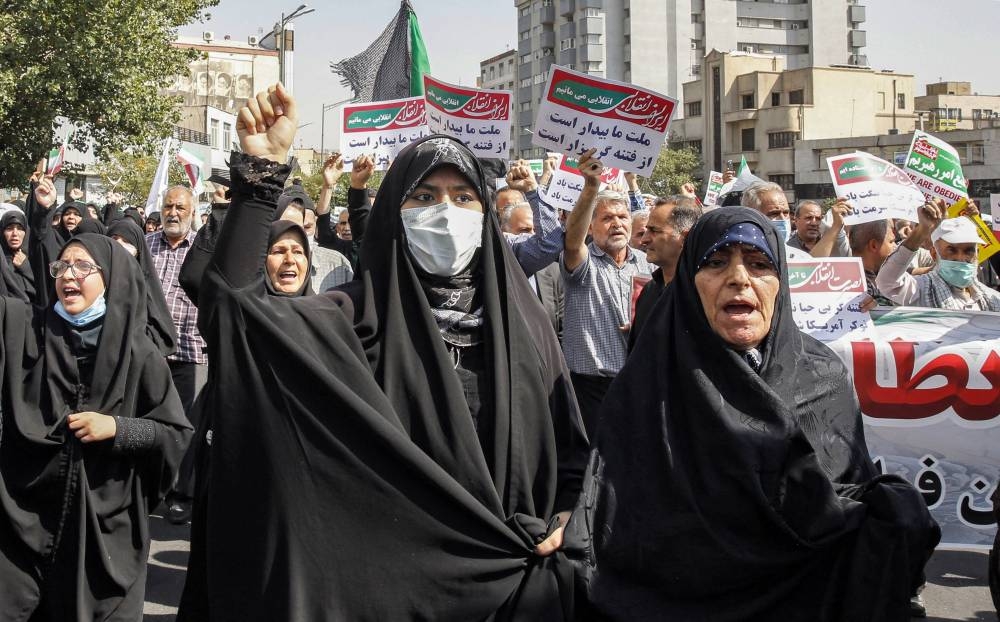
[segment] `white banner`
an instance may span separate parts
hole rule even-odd
[[[997,527],[992,514],[990,498],[1000,479],[1000,314],[984,312],[960,312],[921,308],[895,308],[887,313],[875,312],[871,339],[857,340],[844,339],[828,344],[852,370],[855,388],[864,416],[867,444],[877,467],[883,472],[896,474],[913,483],[922,494],[943,532],[942,546],[991,546]]]

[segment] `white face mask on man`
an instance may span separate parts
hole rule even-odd
[[[447,202],[432,206],[410,208],[401,211],[401,218],[411,256],[422,269],[430,274],[447,277],[456,275],[469,265],[477,249],[481,247],[482,241],[483,214],[473,210],[456,207]]]

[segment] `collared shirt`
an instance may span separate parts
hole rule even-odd
[[[628,247],[625,261],[621,267],[592,242],[588,246],[588,257],[572,273],[566,269],[564,257],[560,259],[561,271],[565,284],[565,312],[563,330],[563,349],[570,371],[580,374],[610,377],[616,376],[626,361],[627,335],[619,329],[629,323],[632,292],[632,277],[651,274],[652,268],[643,252]]]
[[[196,307],[181,288],[178,278],[182,265],[197,234],[192,230],[176,248],[171,247],[162,231],[151,233],[145,236],[161,286],[177,332],[178,340],[176,352],[167,358],[174,361],[207,364],[206,345],[197,328],[198,313]]]
[[[532,209],[535,232],[531,234],[504,234],[518,262],[528,277],[540,270],[557,261],[564,246],[564,231],[558,217],[556,209],[543,202],[536,191],[529,191],[525,196]]]
[[[886,260],[876,278],[876,286],[886,296],[899,305],[912,305],[957,310],[975,310],[1000,311],[1000,295],[974,279],[969,291],[951,286],[934,272],[913,276],[906,271],[916,253],[901,244]]]

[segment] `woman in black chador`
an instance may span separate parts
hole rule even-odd
[[[940,534],[918,491],[895,475],[878,475],[867,453],[860,410],[847,369],[829,348],[799,331],[792,319],[784,247],[769,223],[756,211],[735,206],[708,212],[688,234],[674,281],[655,306],[638,345],[607,395],[580,506],[567,530],[569,554],[583,556],[582,572],[595,620],[743,621],[747,620],[884,622],[908,620],[910,599]]]
[[[142,616],[149,540],[148,515],[170,485],[191,433],[163,356],[146,334],[146,287],[138,265],[116,241],[94,234],[80,234],[65,245],[49,268],[54,283],[53,306],[34,310],[10,297],[0,299],[3,327],[3,397],[0,433],[0,619],[63,622],[102,620],[138,622]]]
[[[469,150],[453,139],[434,135],[402,150],[384,179],[368,223],[357,280],[330,294],[300,297],[272,296],[263,277],[270,223],[289,167],[282,164],[296,128],[295,102],[280,87],[249,101],[238,117],[243,154],[232,153],[232,203],[199,294],[199,326],[217,360],[209,460],[203,586],[187,585],[180,620],[572,620],[572,574],[560,552],[562,524],[576,500],[588,449],[566,369],[552,328],[501,234],[482,169]]]

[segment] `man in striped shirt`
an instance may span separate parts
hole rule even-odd
[[[147,235],[146,239],[178,336],[176,352],[167,358],[174,382],[189,419],[197,430],[199,423],[192,407],[199,391],[207,380],[207,366],[206,345],[197,328],[197,308],[181,288],[178,278],[182,265],[195,238],[192,223],[195,216],[195,198],[190,189],[183,186],[174,186],[166,192],[161,210],[162,230]],[[176,524],[184,524],[189,520],[194,477],[193,452],[189,450],[182,462],[174,489],[167,495],[168,520]]]

